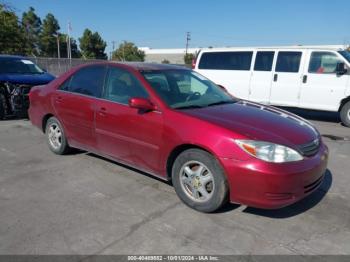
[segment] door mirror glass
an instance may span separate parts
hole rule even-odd
[[[336,69],[337,75],[343,75],[347,73],[347,69],[345,65],[345,63],[341,62],[337,64]]]
[[[135,98],[129,98],[129,105],[131,108],[135,108],[144,111],[152,111],[156,109],[155,105],[149,100],[144,98],[133,97]]]

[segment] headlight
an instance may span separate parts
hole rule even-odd
[[[298,152],[288,147],[280,145],[267,142],[251,140],[234,140],[244,151],[253,156],[257,158],[268,162],[279,163],[298,161],[302,160],[303,158]]]

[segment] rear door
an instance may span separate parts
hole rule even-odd
[[[54,96],[53,101],[57,116],[62,123],[63,123],[66,134],[70,143],[85,149],[95,149],[96,145],[94,125],[95,115],[95,108],[96,98],[100,97],[101,95],[105,75],[106,71],[106,67],[101,65],[95,65],[82,68],[74,74],[59,87]]]
[[[307,56],[308,60],[307,66],[305,67],[301,92],[300,107],[324,110],[337,111],[340,105],[340,101],[344,98],[346,86],[349,80],[349,74],[337,75],[336,68],[338,63],[344,63],[343,59],[337,52],[329,51],[318,51],[310,51]]]
[[[290,106],[298,106],[299,102],[300,90],[302,80],[303,64],[303,60],[305,56],[302,54],[306,51],[279,51],[277,55],[277,59],[271,87],[270,103],[275,105]]]
[[[262,103],[267,103],[269,102],[271,86],[272,82],[273,74],[272,70],[275,56],[275,51],[267,51],[257,51],[256,55],[250,83],[250,89],[249,100]]]
[[[227,51],[207,52],[203,52],[199,58],[198,67],[197,71],[201,74],[205,76],[216,84],[224,86],[231,94],[237,97],[244,99],[248,99],[249,95],[249,90],[251,71],[251,66],[253,54],[253,51],[247,50],[249,51]]]

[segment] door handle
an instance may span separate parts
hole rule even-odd
[[[56,103],[61,103],[62,101],[62,97],[61,96],[57,96],[55,100]]]
[[[307,83],[307,77],[308,79],[307,75],[304,75],[302,81],[303,83]]]
[[[274,74],[274,76],[273,81],[276,82],[277,82],[278,78],[278,74]]]
[[[98,113],[100,114],[98,115],[105,116],[106,114],[106,108],[104,107],[102,107],[100,108]]]

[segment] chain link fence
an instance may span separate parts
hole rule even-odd
[[[29,59],[36,63],[39,67],[56,76],[58,76],[67,71],[71,68],[82,64],[97,62],[105,61],[107,60],[87,59],[81,59],[55,58],[33,57],[29,57]]]

